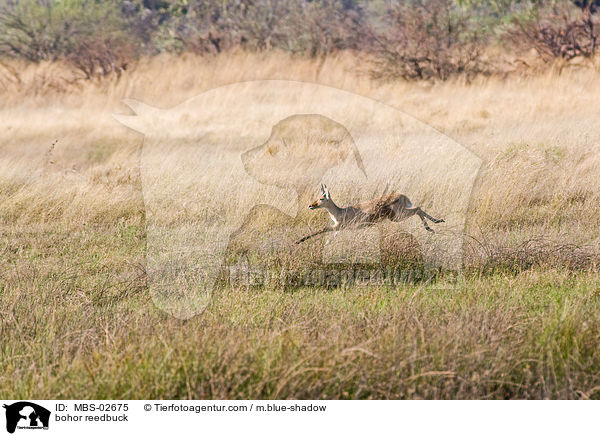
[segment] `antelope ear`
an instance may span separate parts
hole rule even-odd
[[[325,186],[327,185],[323,185],[324,193],[324,195],[326,199],[330,199],[330,195],[327,187]]]

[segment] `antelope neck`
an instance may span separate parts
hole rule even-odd
[[[343,209],[339,207],[332,201],[330,201],[330,204],[325,205],[325,208],[328,212],[334,219],[335,222],[339,222],[342,214],[343,213]]]

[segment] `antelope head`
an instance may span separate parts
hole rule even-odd
[[[312,210],[324,207],[328,207],[326,206],[332,202],[330,195],[330,194],[326,185],[322,184],[321,187],[321,197],[317,200],[309,205],[308,207]]]

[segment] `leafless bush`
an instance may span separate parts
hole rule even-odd
[[[189,50],[200,54],[217,53],[237,46],[258,52],[275,48],[311,56],[323,55],[336,50],[358,47],[357,40],[362,36],[357,24],[362,18],[362,8],[339,0],[329,1],[300,1],[256,0],[226,1],[218,3],[202,0],[198,0],[189,3],[189,7],[185,14],[173,14],[166,26],[168,30],[160,45],[175,46],[182,50]]]
[[[189,2],[184,14],[180,11],[170,11],[166,20],[159,28],[158,34],[154,37],[154,43],[157,48],[172,51],[189,51],[200,54],[214,54],[234,47],[241,46],[248,49],[259,50],[269,49],[279,30],[279,23],[288,13],[288,2],[279,2],[275,0],[250,0],[214,2],[206,0],[197,0]]]
[[[86,79],[105,76],[112,74],[120,75],[127,67],[130,61],[135,58],[135,49],[124,40],[115,45],[113,42],[99,39],[91,39],[89,40],[77,41],[66,56],[66,60],[74,67],[83,74]]]
[[[512,28],[507,32],[506,37],[516,48],[527,49],[533,48],[545,61],[559,58],[568,61],[579,56],[588,58],[594,55],[600,41],[600,19],[597,15],[592,13],[590,7],[586,7],[583,11],[574,7],[569,3],[564,2],[539,9],[534,8],[524,17],[514,18]]]
[[[297,8],[293,12],[285,21],[285,37],[280,44],[281,48],[297,53],[301,53],[312,57],[323,56],[329,53],[345,49],[356,50],[363,48],[367,36],[364,31],[366,26],[366,18],[364,9],[359,5],[346,5],[342,2],[333,1],[320,3],[305,2]]]
[[[393,7],[388,12],[385,29],[371,31],[375,59],[372,74],[376,79],[391,79],[399,77],[410,80],[435,79],[445,80],[452,76],[462,73],[469,75],[481,72],[484,68],[481,60],[482,46],[482,39],[468,13],[451,0],[419,0],[415,2],[403,3]]]
[[[119,74],[137,55],[136,39],[126,31],[126,24],[116,1],[98,2],[87,0],[64,2],[58,2],[39,0],[12,0],[0,4],[0,55],[36,62],[47,60],[61,60],[71,64],[87,78],[115,73]]]

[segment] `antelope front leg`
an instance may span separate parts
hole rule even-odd
[[[315,236],[334,230],[333,228],[326,228],[317,232],[306,236],[302,238],[295,242],[297,244],[299,244]]]

